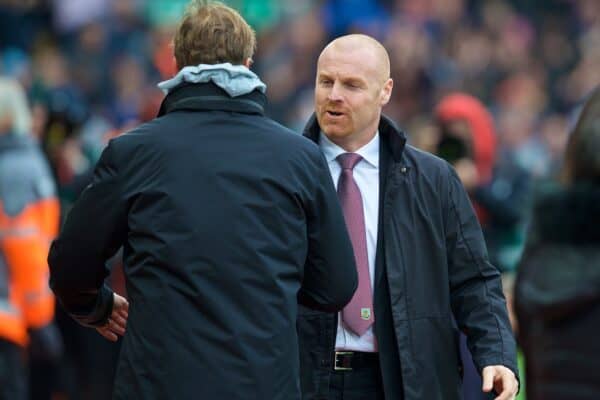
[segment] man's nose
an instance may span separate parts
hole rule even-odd
[[[331,101],[341,101],[343,98],[341,88],[339,83],[338,82],[334,82],[328,95],[328,99]]]

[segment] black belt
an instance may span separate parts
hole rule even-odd
[[[379,360],[378,353],[372,352],[341,351],[335,351],[333,355],[333,365],[335,371],[350,371],[354,369],[359,369],[369,367],[379,366]]]

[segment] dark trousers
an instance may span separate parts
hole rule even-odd
[[[0,400],[26,400],[28,396],[27,386],[26,357],[24,349],[13,343],[0,339]]]
[[[329,400],[384,400],[383,383],[379,362],[377,359],[367,362],[355,367],[349,371],[332,371],[330,377]]]

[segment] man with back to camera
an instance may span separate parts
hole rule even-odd
[[[499,400],[513,399],[518,389],[515,344],[509,323],[498,270],[489,263],[481,230],[467,195],[452,167],[443,160],[407,145],[405,135],[380,110],[390,99],[393,85],[388,54],[379,41],[364,35],[348,35],[335,40],[324,49],[318,60],[315,93],[315,114],[308,123],[304,134],[321,146],[338,191],[355,253],[359,285],[353,299],[339,314],[300,309],[298,324],[301,358],[301,380],[304,399],[369,400],[445,400],[461,398],[461,368],[458,353],[458,328],[466,333],[475,362],[483,378],[483,392],[496,391]]]
[[[358,283],[352,249],[334,187],[319,147],[263,116],[265,86],[249,68],[255,45],[255,34],[237,12],[219,3],[192,2],[175,36],[175,56],[180,72],[171,80],[159,84],[167,93],[158,118],[110,142],[96,168],[94,178],[69,214],[63,231],[50,251],[51,285],[64,307],[81,323],[96,328],[111,341],[124,334],[114,391],[115,399],[300,399],[298,348],[296,329],[297,301],[316,309],[339,311],[350,299]],[[104,286],[105,261],[123,244],[128,302]]]

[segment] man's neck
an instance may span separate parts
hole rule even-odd
[[[329,137],[328,138],[329,140],[348,152],[354,153],[355,152],[369,143],[374,138],[377,133],[377,129],[372,134],[366,137],[363,137],[359,140],[355,138],[348,138],[347,140]]]

